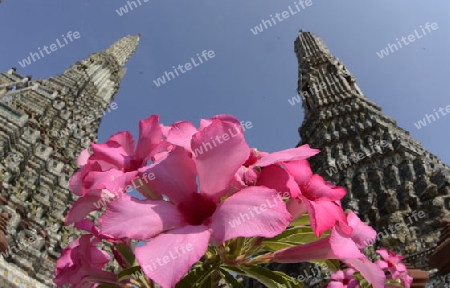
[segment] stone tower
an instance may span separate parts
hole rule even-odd
[[[361,219],[373,227],[378,232],[375,247],[382,245],[406,256],[409,262],[424,269],[429,269],[427,258],[437,241],[441,217],[450,217],[450,167],[441,162],[439,158],[426,150],[391,118],[383,114],[380,107],[366,98],[356,84],[353,76],[337,58],[333,57],[321,39],[312,33],[300,31],[299,35],[295,42],[295,50],[299,65],[298,94],[302,97],[305,116],[299,131],[302,140],[298,145],[307,144],[322,151],[316,156],[311,158],[311,166],[314,172],[323,176],[327,180],[348,190],[343,202],[344,209],[349,208],[356,212]]]
[[[304,120],[299,130],[301,140],[297,146],[307,144],[322,151],[309,159],[312,170],[334,184],[346,188],[347,194],[342,202],[344,209],[352,209],[364,221],[373,227],[377,232],[377,240],[372,248],[365,253],[370,257],[375,254],[375,250],[382,246],[406,256],[406,260],[414,266],[426,270],[431,270],[428,260],[438,241],[442,218],[450,219],[450,167],[441,162],[438,157],[427,151],[403,129],[397,126],[395,120],[383,114],[380,107],[368,99],[361,91],[355,82],[355,78],[337,58],[332,55],[320,38],[311,33],[301,31],[294,43],[299,66],[298,94],[301,95],[304,112]],[[307,287],[324,287],[323,272],[317,273],[318,267],[304,263],[283,264],[272,263],[267,265],[268,269],[281,271],[302,282]],[[244,277],[245,287],[261,288],[266,287],[250,278]],[[443,279],[432,273],[434,287],[444,287]],[[450,255],[442,255],[444,259]]]
[[[136,50],[139,39],[139,35],[124,37],[102,52],[92,54],[87,58],[74,64],[62,74],[48,79],[32,81],[30,76],[25,77],[17,73],[15,68],[0,74],[0,213],[7,219],[6,236],[10,247],[0,255],[0,287],[47,287],[52,286],[53,271],[57,258],[74,235],[64,225],[66,213],[75,199],[68,189],[68,180],[77,168],[77,155],[92,142],[97,142],[98,129],[102,116],[111,109],[110,104],[119,88],[119,84],[125,73],[124,64]]]

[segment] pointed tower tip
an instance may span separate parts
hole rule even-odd
[[[105,52],[111,54],[118,62],[119,66],[123,66],[135,51],[139,43],[139,35],[127,35],[117,41],[107,49],[106,48]]]
[[[138,38],[137,40],[139,41],[141,34],[142,33],[139,33],[137,34]]]

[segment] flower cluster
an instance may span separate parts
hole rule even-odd
[[[386,285],[385,287],[399,287],[410,288],[413,281],[412,277],[409,276],[405,265],[401,263],[403,256],[397,255],[394,252],[383,249],[377,250],[377,252],[385,260],[377,260],[375,264],[371,262],[367,268],[372,267],[372,269],[377,270],[377,266],[383,270],[388,275]],[[340,270],[330,276],[334,280],[327,286],[330,288],[348,288],[359,287],[358,274],[352,267],[344,271]]]
[[[351,211],[346,214],[339,203],[346,193],[345,188],[332,186],[320,176],[313,173],[306,159],[320,152],[306,145],[273,153],[260,152],[247,146],[239,120],[230,115],[220,115],[201,120],[199,129],[186,120],[167,126],[160,124],[158,116],[154,115],[140,122],[140,132],[137,146],[130,132],[119,132],[110,137],[105,144],[91,144],[92,154],[86,149],[78,158],[79,169],[70,180],[70,190],[79,197],[70,210],[66,219],[66,225],[74,223],[76,228],[91,232],[69,244],[57,263],[55,284],[71,284],[75,287],[96,287],[103,284],[113,287],[127,287],[132,284],[142,287],[151,287],[155,282],[165,288],[181,283],[188,287],[194,283],[215,283],[222,278],[229,283],[236,281],[233,274],[252,277],[265,284],[278,285],[291,281],[289,276],[262,268],[258,264],[273,262],[280,263],[292,263],[321,260],[329,261],[327,266],[338,268],[330,261],[341,260],[352,270],[337,272],[331,286],[339,280],[365,281],[375,288],[385,287],[386,277],[382,265],[401,267],[392,274],[393,279],[402,278],[405,270],[396,262],[385,258],[386,262],[373,263],[360,251],[375,240],[376,232],[364,223]],[[102,270],[111,258],[95,245],[102,241],[112,242],[114,259],[124,269],[117,275]],[[143,199],[134,197],[117,188],[132,185],[134,180],[143,179],[147,175],[155,176],[137,188]],[[227,135],[227,140],[219,143],[205,153],[194,153],[198,148],[223,135]],[[103,213],[96,224],[85,218],[95,209]],[[249,218],[238,225],[229,225],[245,214]],[[104,208],[96,203],[108,199]]]

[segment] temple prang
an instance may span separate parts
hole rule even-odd
[[[377,231],[377,241],[364,251],[368,257],[374,259],[377,249],[384,247],[404,256],[414,275],[420,275],[418,285],[422,285],[426,277],[416,269],[432,271],[430,278],[441,286],[442,280],[429,264],[429,259],[438,244],[441,227],[441,218],[450,219],[450,167],[442,162],[437,156],[424,149],[420,143],[409,135],[408,131],[398,127],[394,119],[382,113],[381,107],[368,99],[363,93],[356,83],[356,79],[345,65],[337,58],[333,56],[321,39],[312,33],[301,30],[294,43],[295,51],[298,61],[298,94],[301,98],[304,111],[304,121],[298,130],[301,140],[296,147],[307,143],[313,148],[320,149],[320,153],[309,159],[312,170],[334,185],[346,187],[347,193],[342,200],[343,209],[352,209],[365,222]],[[310,274],[314,268],[306,263],[280,264],[273,263],[268,265],[268,269],[281,271],[295,279],[298,275]],[[324,279],[315,278],[304,280],[305,287],[326,287]],[[248,277],[245,281],[246,287],[264,287]],[[446,261],[438,262],[439,256],[434,256],[433,261],[434,267],[440,266],[448,268]],[[449,259],[450,255],[440,255]],[[447,251],[445,247],[438,251]]]
[[[82,150],[89,147],[90,142],[97,142],[99,124],[119,88],[119,84],[126,71],[123,66],[135,51],[138,45],[139,36],[126,36],[116,42],[105,51],[91,54],[88,58],[77,62],[60,75],[46,79],[32,80],[32,76],[21,76],[15,67],[0,75],[0,213],[2,217],[0,223],[0,249],[13,252],[3,254],[0,258],[0,283],[5,283],[6,287],[53,287],[53,270],[61,252],[77,234],[72,228],[65,226],[65,216],[76,198],[69,190],[68,182],[72,174],[78,169],[77,158]]]

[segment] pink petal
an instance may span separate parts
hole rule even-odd
[[[321,151],[317,149],[311,149],[307,143],[297,148],[292,148],[272,153],[264,157],[256,162],[254,166],[264,167],[272,164],[289,161],[299,160],[303,160],[315,155]]]
[[[330,281],[332,282],[328,283],[327,288],[345,288],[344,284],[341,283],[343,282]]]
[[[111,169],[117,169],[117,165],[116,167],[115,165],[102,160],[97,159],[97,157],[96,156],[92,154],[88,160],[88,163],[84,166],[89,167],[89,172],[90,170],[95,171],[107,171]]]
[[[108,198],[113,196],[112,194],[105,190],[101,191],[92,191],[89,195],[79,198],[71,207],[66,217],[66,225],[70,225],[70,224],[78,222],[84,219],[90,212],[95,211],[102,208],[103,204],[109,202]]]
[[[182,147],[188,151],[192,151],[191,148],[191,143],[192,137],[195,133],[199,132],[198,131],[195,126],[191,123],[187,121],[180,121],[182,122],[177,122],[172,125],[171,128],[168,133],[167,140],[168,142],[178,146]]]
[[[341,234],[337,228],[333,228],[330,237],[330,242],[331,248],[337,257],[336,259],[357,259],[365,257],[361,252],[354,241],[349,236],[345,234]]]
[[[330,236],[321,239],[317,241],[298,246],[293,247],[280,250],[274,253],[273,261],[280,263],[294,263],[312,260],[331,259],[355,259],[364,257],[364,256],[356,245],[351,239],[351,238],[341,234],[334,229],[333,229]]]
[[[84,196],[88,191],[93,190],[106,189],[115,195],[120,195],[127,192],[124,190],[126,186],[131,184],[131,180],[137,177],[138,171],[127,172],[125,173],[119,170],[113,169],[103,172],[93,171],[89,172],[85,177],[83,181],[84,183]]]
[[[292,175],[300,187],[307,187],[311,178],[313,175],[313,173],[310,167],[309,161],[307,160],[296,160],[298,161],[294,161],[284,162],[283,164],[288,172]]]
[[[245,173],[246,172],[248,168],[241,166],[236,172],[233,178],[229,184],[232,188],[236,190],[240,190],[246,187],[247,187],[246,183],[243,181]]]
[[[259,172],[254,169],[250,168],[244,168],[246,169],[243,175],[244,184],[245,183],[249,184],[247,185],[249,186],[253,186],[257,182],[260,172]],[[246,184],[245,186],[247,186]]]
[[[69,244],[62,252],[56,263],[56,269],[61,269],[63,268],[72,266],[74,263],[72,257],[72,252],[73,248],[79,246],[79,242],[80,238],[78,238],[69,243]],[[88,237],[86,234],[84,237]]]
[[[289,173],[279,166],[275,165],[271,165],[263,168],[260,174],[258,179],[257,184],[261,186],[265,186],[269,188],[274,189],[283,194],[287,194],[292,198],[296,198],[300,194],[300,190],[298,185],[293,178]]]
[[[88,265],[87,267],[97,268],[100,269],[104,266],[109,262],[110,258],[109,254],[105,251],[101,250],[95,246],[96,244],[102,242],[98,239],[94,239],[91,243],[91,239],[86,237],[81,237],[80,240],[79,252],[84,252],[81,255],[81,259],[86,261]]]
[[[401,272],[406,272],[407,270],[406,266],[402,263],[398,263],[396,269],[397,267],[397,273],[398,271],[400,275]]]
[[[303,262],[311,260],[328,259],[339,259],[332,250],[330,243],[330,236],[326,237],[317,241],[306,244],[300,246],[296,246],[280,250],[274,253],[272,261],[279,263],[292,263]]]
[[[307,213],[307,208],[305,204],[297,199],[292,199],[292,198],[286,203],[287,209],[292,216],[293,218],[293,220],[295,220],[299,218],[306,213]]]
[[[147,181],[145,185],[151,188],[156,193],[166,195],[173,203],[177,204],[183,201],[193,193],[197,193],[196,174],[196,170],[194,161],[183,148],[177,146],[173,151],[169,153],[167,157],[156,164],[151,165],[146,169],[141,167],[138,178],[142,178],[144,173],[148,174],[153,173],[154,177],[154,180]]]
[[[206,193],[216,200],[220,199],[236,172],[246,160],[249,156],[249,147],[245,141],[241,127],[231,123],[218,120],[214,120],[212,124],[195,134],[192,139],[192,148],[196,154],[196,163],[200,185],[201,193]],[[216,136],[225,141],[212,142],[213,138],[217,140]],[[227,134],[226,141],[221,137]],[[202,153],[199,152],[201,148]]]
[[[78,157],[77,162],[80,167],[86,165],[88,160],[90,156],[90,153],[88,149],[87,148],[83,150]]]
[[[387,262],[380,260],[378,260],[375,262],[379,268],[383,269],[387,269],[389,266]]]
[[[54,283],[60,286],[69,283],[76,283],[80,281],[84,276],[84,269],[80,266],[79,251],[80,240],[83,238],[87,238],[90,239],[91,235],[84,235],[73,241],[63,250],[59,259],[57,260],[56,267],[54,270],[55,275],[54,279]]]
[[[170,143],[165,140],[162,140],[152,151],[152,152],[147,155],[144,159],[142,163],[142,165],[146,165],[149,160],[150,160],[154,163],[158,162],[158,161],[154,159],[158,158],[162,158],[160,156],[160,154],[165,154],[169,151],[170,152],[176,146]]]
[[[255,163],[260,159],[263,157],[261,156],[266,156],[270,153],[260,152],[256,150],[258,149],[254,148],[250,148],[249,158],[246,161],[243,165],[247,167],[249,167]],[[261,155],[261,153],[265,153],[267,155]]]
[[[144,246],[138,247],[135,252],[137,260],[141,266],[145,274],[164,288],[172,288],[187,273],[191,266],[199,260],[203,256],[207,249],[210,236],[210,232],[207,227],[201,225],[199,226],[188,226],[165,233],[158,236],[149,242]]]
[[[151,115],[148,119],[142,120],[139,123],[139,137],[138,144],[136,150],[136,159],[143,161],[154,149],[158,146],[162,139],[162,132],[161,127],[159,123],[159,116],[155,115]],[[143,163],[144,165],[147,163]]]
[[[153,155],[151,159],[153,163],[157,163],[161,161],[167,157],[169,153],[170,152],[161,152],[159,153],[158,153],[154,155]]]
[[[341,282],[331,281],[332,282],[328,283],[327,288],[344,288],[347,286],[343,286],[345,285]]]
[[[309,185],[306,190],[302,190],[302,194],[309,199],[314,201],[319,200],[336,201],[341,199],[345,196],[346,192],[345,188],[333,186],[325,182],[320,175],[315,174],[311,177]]]
[[[87,231],[93,234],[98,234],[99,230],[99,229],[92,220],[87,219],[83,219],[85,220],[80,221],[73,226],[79,230],[82,230]]]
[[[122,147],[129,156],[134,155],[135,148],[135,144],[134,139],[132,135],[129,131],[123,131],[116,133],[110,137],[106,143],[107,144],[111,141],[113,141],[121,145]]]
[[[161,132],[162,130],[162,135],[165,137],[167,137],[168,133],[171,128],[171,126],[165,126],[164,124],[160,124]]]
[[[283,232],[293,219],[286,209],[285,203],[281,199],[275,190],[264,187],[253,186],[244,189],[231,196],[220,204],[212,216],[210,226],[213,232],[213,236],[217,241],[222,242],[237,237],[249,237],[260,236],[268,238],[273,237]]]
[[[375,241],[376,237],[376,231],[371,227],[362,222],[358,216],[353,212],[349,210],[347,217],[348,225],[352,227],[353,231],[351,237],[358,247],[358,248],[362,249],[370,245]]]
[[[384,260],[388,260],[390,258],[389,255],[388,250],[384,248],[382,248],[378,250],[375,251],[382,256]]]
[[[340,206],[336,205],[334,202],[326,201],[310,201],[301,195],[300,198],[306,206],[310,217],[311,226],[317,237],[319,237],[322,233],[335,226],[339,222],[346,223],[347,219],[345,214]]]
[[[118,143],[114,141],[111,141],[104,144],[97,144],[91,143],[92,150],[94,155],[96,159],[112,164],[119,169],[124,169],[130,160],[130,157],[124,148]]]
[[[336,273],[332,273],[331,275],[331,279],[336,280],[342,280],[346,279],[346,278],[343,271],[342,270],[338,270]]]
[[[166,230],[177,228],[183,225],[183,217],[173,204],[165,201],[141,200],[125,194],[117,198],[109,204],[107,209],[101,219],[101,233],[113,236],[117,238],[127,238],[139,240],[145,240],[153,237]]]
[[[343,262],[353,267],[360,272],[363,277],[371,284],[372,284],[373,288],[385,288],[386,277],[384,271],[375,264],[370,261],[364,256],[362,259],[347,259],[343,260]]]
[[[88,172],[88,167],[86,166],[82,166],[79,170],[72,175],[69,181],[69,190],[73,193],[78,196],[82,196],[83,192],[83,178],[85,177],[87,170]]]
[[[206,127],[208,126],[216,119],[223,121],[229,122],[233,124],[241,125],[238,119],[235,117],[229,114],[219,114],[212,117],[213,118],[205,119],[201,119],[200,122],[200,130],[202,130]]]

